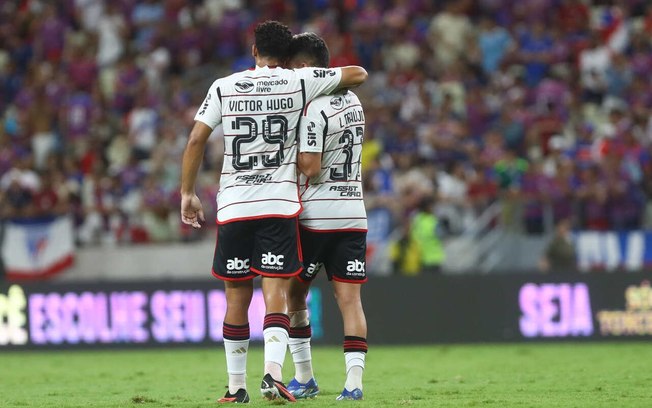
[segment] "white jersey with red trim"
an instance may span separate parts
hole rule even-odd
[[[239,220],[274,217],[295,217],[301,210],[298,192],[296,163],[297,149],[296,130],[305,105],[319,95],[331,93],[339,84],[341,77],[341,69],[304,68],[295,70],[264,66],[234,74],[214,81],[195,118],[213,129],[222,122],[224,132],[225,154],[217,200],[217,223],[224,223]]]
[[[299,217],[302,227],[317,230],[367,230],[367,220],[363,197],[361,177],[361,156],[365,122],[363,109],[357,96],[350,91],[330,96],[321,96],[309,103],[300,122],[299,136],[300,144],[300,152],[322,152],[321,173],[307,181],[304,176],[301,185],[301,199],[304,209]]]

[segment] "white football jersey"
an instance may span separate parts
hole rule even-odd
[[[317,230],[354,230],[367,231],[367,220],[363,197],[361,177],[361,156],[364,134],[365,120],[362,106],[357,96],[349,91],[341,94],[319,97],[309,103],[300,122],[299,138],[300,142],[300,152],[322,152],[321,173],[308,180],[302,176],[301,189],[301,199],[304,209],[299,217],[302,227]]]
[[[217,223],[223,223],[240,220],[274,217],[289,217],[297,215],[301,210],[299,196],[296,164],[297,150],[296,132],[301,114],[307,103],[319,95],[331,93],[339,84],[341,77],[341,69],[304,68],[295,70],[264,66],[234,74],[214,81],[195,118],[213,129],[222,122],[224,137],[224,161],[217,200]]]

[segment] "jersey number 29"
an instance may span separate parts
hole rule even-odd
[[[263,154],[259,156],[252,154],[244,161],[242,150],[244,145],[255,141],[258,135],[258,124],[254,118],[248,117],[236,117],[232,126],[234,130],[239,130],[243,127],[248,128],[249,132],[245,134],[235,136],[232,141],[232,148],[233,152],[232,161],[232,165],[235,170],[252,170],[257,164],[262,156],[262,166],[269,168],[279,167],[282,163],[284,158],[284,143],[287,137],[288,121],[286,117],[281,115],[268,115],[262,122],[262,135],[265,142],[269,144],[278,145],[277,152],[273,155],[267,155]],[[271,130],[273,125],[278,125],[278,131],[274,132]]]

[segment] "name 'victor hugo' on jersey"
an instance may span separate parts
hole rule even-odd
[[[266,101],[267,105],[267,110],[281,110],[290,109],[294,107],[293,99],[291,98],[284,98],[280,99],[271,99]]]

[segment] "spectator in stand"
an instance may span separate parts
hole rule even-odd
[[[515,50],[515,44],[509,32],[504,27],[500,27],[494,18],[484,16],[481,20],[480,24],[481,30],[478,39],[478,43],[481,53],[481,64],[485,74],[490,75],[497,71],[503,60],[510,52]]]
[[[66,145],[70,146],[88,138],[92,131],[91,126],[94,118],[98,112],[98,102],[92,94],[86,91],[79,84],[62,100],[59,122],[61,126],[60,130]]]
[[[417,253],[419,254],[420,272],[428,274],[439,274],[445,259],[445,254],[442,242],[440,238],[443,234],[437,218],[433,213],[434,199],[430,196],[423,196],[420,201],[416,212],[410,225],[410,241],[416,248]]]
[[[141,51],[148,49],[157,33],[160,24],[164,22],[165,14],[164,5],[156,0],[142,0],[137,2],[130,17],[135,33],[135,44],[138,50]]]
[[[579,54],[579,67],[581,75],[581,84],[583,92],[583,101],[600,105],[602,102],[607,90],[607,81],[606,74],[611,62],[611,52],[601,41],[598,32],[592,31],[589,40],[589,46]]]
[[[435,213],[438,217],[441,230],[448,235],[459,234],[463,231],[468,214],[469,206],[467,191],[468,189],[466,171],[465,167],[462,162],[452,162],[445,171],[439,172],[437,176],[437,203],[435,207]]]
[[[6,183],[7,185],[0,194],[0,200],[2,211],[2,218],[22,218],[29,217],[34,215],[33,206],[33,195],[31,191],[23,186],[17,178],[13,178]]]
[[[26,130],[31,139],[31,149],[34,155],[34,167],[40,170],[44,169],[48,157],[57,147],[58,143],[56,131],[56,108],[49,102],[44,84],[35,89],[36,93],[34,101],[29,107],[26,113]]]
[[[563,121],[559,107],[552,102],[546,102],[539,110],[532,119],[526,135],[526,152],[531,159],[538,160],[549,155],[549,142],[552,137],[563,132]]]
[[[462,55],[468,45],[472,41],[473,29],[471,22],[465,11],[471,2],[467,0],[461,0],[459,1],[450,1],[446,2],[442,11],[433,17],[429,28],[430,36],[430,44],[434,51],[437,63],[445,67],[450,65],[457,61]]]
[[[551,180],[544,172],[543,161],[533,161],[527,171],[523,176],[522,187],[522,198],[524,206],[524,224],[526,233],[539,235],[544,233],[546,229],[546,222],[552,221],[551,214],[547,211],[551,209],[548,200],[551,195]]]
[[[127,117],[127,123],[130,143],[133,147],[133,153],[135,156],[135,160],[140,160],[149,159],[158,139],[159,116],[157,111],[148,99],[148,95],[142,91],[136,96],[135,105]]]
[[[576,252],[571,233],[571,220],[566,218],[561,220],[556,224],[554,234],[546,247],[544,254],[540,260],[539,265],[541,271],[545,273],[555,274],[572,272],[577,270],[576,259]]]
[[[142,220],[143,226],[150,241],[155,242],[168,242],[177,239],[179,232],[179,226],[177,213],[169,205],[169,200],[156,175],[152,174],[145,178],[143,183],[142,200]]]
[[[522,201],[522,191],[523,177],[528,169],[529,165],[525,159],[519,157],[516,151],[506,149],[504,157],[496,162],[494,169],[498,182],[501,199],[503,206],[502,222],[505,227],[512,230],[520,231],[522,227],[521,223],[523,214]]]
[[[564,156],[559,159],[555,173],[552,177],[548,200],[549,198],[552,208],[554,221],[556,222],[562,219],[571,217],[576,213],[575,196],[575,162],[568,157]]]
[[[65,39],[67,28],[66,23],[62,18],[54,4],[45,4],[43,10],[42,14],[35,19],[34,24],[36,34],[34,37],[34,50],[36,55],[39,59],[54,62],[58,62],[62,57],[65,44]]]
[[[480,165],[477,165],[472,174],[468,187],[467,195],[474,213],[476,217],[480,215],[484,209],[488,208],[491,204],[495,202],[498,196],[498,187],[495,181],[490,176],[491,171],[484,166]]]
[[[517,118],[517,113],[508,107],[500,110],[499,116],[494,125],[494,130],[502,137],[504,145],[506,148],[518,151],[523,151],[523,147],[525,136],[525,127],[522,121]]]
[[[64,201],[62,201],[53,183],[55,174],[44,172],[40,176],[41,184],[39,189],[32,197],[32,201],[34,208],[34,215],[38,217],[41,216],[51,216],[65,214],[67,209]]]
[[[548,71],[552,58],[553,44],[551,35],[547,30],[544,22],[540,19],[536,19],[531,25],[521,33],[520,40],[520,47],[518,53],[518,57],[525,66],[525,78],[526,82],[529,87],[534,87],[544,78]]]
[[[576,190],[576,195],[579,207],[579,213],[582,217],[580,220],[580,227],[586,229],[602,231],[608,230],[610,226],[609,220],[608,193],[607,187],[603,181],[603,177],[601,169],[596,165],[589,165],[581,168],[579,175],[579,183]]]
[[[626,94],[629,87],[630,87],[633,80],[633,73],[628,58],[623,54],[614,54],[612,57],[612,64],[608,66],[605,72],[605,76],[606,94],[618,98],[623,98]]]
[[[583,0],[562,0],[557,13],[557,17],[560,27],[565,33],[572,34],[579,32],[585,31],[588,29],[590,21],[590,10]]]
[[[40,179],[36,171],[33,170],[33,158],[31,154],[25,152],[21,152],[16,159],[13,167],[0,178],[0,189],[7,190],[12,184],[17,183],[20,188],[26,190],[32,195],[40,189],[41,183]]]

